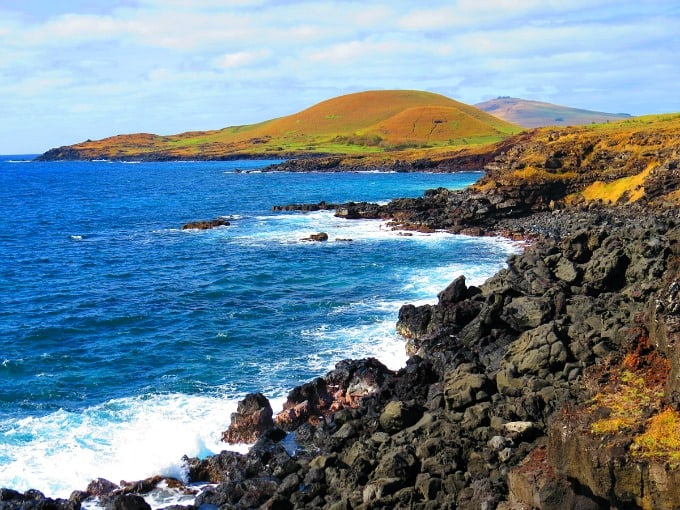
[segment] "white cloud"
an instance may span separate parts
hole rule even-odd
[[[231,69],[251,66],[259,62],[268,59],[271,55],[271,51],[264,49],[260,50],[252,51],[240,51],[238,52],[225,54],[215,59],[215,63],[216,67],[224,69]]]
[[[164,133],[255,122],[297,111],[332,96],[362,89],[407,88],[433,90],[470,104],[499,95],[512,95],[601,110],[637,113],[680,110],[680,99],[677,94],[680,14],[676,0],[436,0],[418,5],[404,0],[296,1],[270,0],[65,0],[61,2],[16,2],[11,12],[0,3],[0,93],[3,122],[0,128],[0,154],[24,142],[12,126],[21,123],[39,143],[34,150],[122,132],[145,131]]]

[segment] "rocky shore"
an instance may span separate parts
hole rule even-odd
[[[331,373],[292,390],[282,412],[274,416],[264,395],[250,395],[240,406],[223,438],[229,442],[258,440],[247,455],[227,451],[207,459],[186,459],[189,482],[211,482],[188,508],[362,508],[505,508],[672,508],[680,506],[678,451],[664,452],[637,440],[654,417],[680,405],[680,357],[674,344],[680,339],[680,223],[675,210],[643,211],[636,207],[590,207],[572,211],[498,215],[495,226],[471,223],[466,228],[532,235],[535,241],[521,254],[510,257],[506,268],[478,287],[467,286],[463,274],[440,292],[437,305],[402,306],[397,325],[411,357],[405,368],[393,373],[375,359],[343,361]],[[108,508],[146,508],[146,503],[135,495],[152,488],[158,479],[121,487],[101,481],[65,500],[49,500],[36,491],[20,494],[7,489],[0,490],[0,509],[52,508],[77,510],[86,497],[99,496]],[[401,200],[387,206],[338,207],[338,214],[350,217],[385,217],[414,228],[450,228],[446,213],[431,204],[451,196],[438,189],[406,207]],[[641,413],[635,423],[602,429],[596,426],[616,413],[614,404],[596,398],[627,378],[653,377],[653,396],[639,396]]]
[[[648,151],[648,158],[664,160],[643,181],[651,200],[612,206],[596,201],[569,202],[567,195],[587,187],[588,164],[615,168],[592,143],[556,153],[553,145],[566,137],[550,134],[540,168],[549,180],[509,183],[518,170],[525,171],[519,157],[524,153],[535,159],[537,143],[525,143],[494,157],[485,180],[471,191],[430,190],[421,198],[396,200],[386,205],[362,203],[281,205],[275,210],[332,210],[347,219],[382,218],[397,228],[424,231],[444,230],[471,235],[500,235],[531,240],[524,252],[508,258],[507,267],[478,287],[468,286],[462,274],[438,294],[438,304],[401,307],[397,325],[410,358],[405,367],[395,373],[374,359],[342,361],[326,375],[292,390],[282,411],[275,416],[265,395],[249,395],[240,405],[223,437],[224,442],[256,441],[247,455],[226,451],[207,459],[186,458],[188,482],[210,482],[190,506],[172,508],[199,509],[454,509],[659,509],[680,507],[680,375],[680,219],[677,206],[652,202],[656,197],[675,197],[680,180],[677,145],[663,153]],[[148,508],[139,496],[161,480],[116,485],[100,480],[66,500],[51,500],[32,490],[24,494],[0,489],[0,510],[35,508],[77,510],[86,498],[99,497],[105,507],[130,510]],[[623,179],[648,163],[630,164],[631,157],[622,162],[615,179]]]

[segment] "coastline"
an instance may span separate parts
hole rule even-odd
[[[376,360],[345,361],[325,376],[291,391],[283,413],[273,419],[270,407],[259,438],[247,454],[226,451],[204,460],[186,458],[189,483],[210,483],[186,510],[208,504],[223,508],[478,508],[485,506],[512,509],[532,498],[543,501],[559,494],[568,498],[574,508],[596,508],[607,499],[597,493],[584,494],[586,482],[561,476],[549,462],[552,417],[585,401],[592,367],[612,362],[635,347],[643,330],[650,332],[652,323],[644,316],[651,300],[670,291],[675,273],[667,274],[678,256],[679,229],[673,218],[649,216],[637,227],[630,220],[641,220],[637,210],[592,207],[572,212],[551,213],[498,223],[503,232],[529,232],[531,243],[523,253],[509,257],[508,266],[478,287],[467,285],[463,276],[439,293],[437,305],[402,306],[398,327],[412,356],[404,368],[393,372]],[[159,478],[101,490],[94,486],[56,503],[57,508],[77,509],[84,498],[98,496],[108,505],[120,500],[147,509],[145,502],[132,498],[162,482]],[[4,489],[0,501],[4,508],[19,508],[28,497]],[[261,419],[261,408],[244,409],[246,431]],[[639,489],[658,496],[658,490],[640,484]],[[550,472],[550,480],[537,479],[537,472]],[[643,494],[615,500],[630,503]],[[526,459],[536,464],[529,470]]]
[[[411,356],[405,368],[393,372],[374,359],[340,362],[334,371],[291,390],[282,413],[274,417],[269,402],[253,393],[240,404],[225,438],[260,437],[247,455],[227,451],[204,460],[186,459],[189,482],[211,482],[186,509],[209,508],[500,508],[506,510],[530,508],[671,508],[680,507],[678,460],[680,429],[680,356],[674,347],[680,339],[680,237],[677,204],[680,179],[676,128],[662,119],[648,127],[623,123],[605,133],[587,128],[542,128],[518,135],[482,155],[487,174],[475,189],[464,192],[433,189],[420,198],[395,200],[385,205],[363,203],[291,205],[292,209],[332,208],[343,218],[380,218],[399,228],[420,232],[440,230],[475,236],[498,235],[527,241],[527,250],[508,259],[508,267],[477,287],[461,277],[439,292],[436,304],[403,305],[397,326]],[[156,479],[118,486],[101,482],[54,505],[75,510],[86,497],[100,496],[104,505],[147,508],[135,497],[159,483]],[[354,163],[325,156],[320,160],[291,161],[270,170],[302,171],[355,171]],[[424,160],[390,164],[391,171],[446,171],[482,161]],[[5,508],[22,508],[41,496],[4,491],[0,499]]]
[[[657,508],[680,506],[680,496],[668,489],[678,472],[661,456],[642,455],[632,448],[647,422],[664,408],[675,409],[680,401],[680,362],[673,346],[678,339],[680,230],[676,209],[591,204],[565,208],[541,194],[539,185],[520,190],[505,187],[495,192],[431,190],[419,199],[399,199],[383,205],[365,203],[323,204],[344,218],[375,218],[389,221],[394,227],[423,232],[439,230],[476,236],[495,235],[527,241],[527,249],[508,259],[508,266],[477,287],[460,277],[439,292],[437,304],[403,305],[397,327],[411,356],[405,367],[393,372],[375,359],[341,361],[332,372],[291,390],[281,414],[275,417],[267,400],[248,396],[232,418],[231,439],[255,432],[259,438],[247,454],[226,451],[206,459],[185,459],[189,483],[210,483],[185,510],[207,506],[223,508],[505,508],[563,508],[598,508],[604,505]],[[655,405],[632,426],[610,433],[594,433],[616,410],[590,403],[609,386],[621,384],[620,365],[625,364],[634,379],[651,367],[666,367],[654,378]],[[137,496],[154,488],[161,478],[117,486],[101,480],[66,500],[48,500],[57,508],[77,510],[86,499],[99,496],[103,505],[148,508]],[[47,500],[34,490],[23,494],[4,489],[0,497],[2,509],[25,508],[30,502]],[[314,211],[322,204],[282,206]],[[630,469],[647,474],[631,481]]]

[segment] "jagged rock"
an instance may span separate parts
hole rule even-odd
[[[407,403],[400,401],[392,401],[387,404],[379,418],[380,425],[383,430],[392,433],[401,430],[414,424],[419,420],[422,414],[422,409],[413,403]]]
[[[432,315],[432,305],[415,306],[411,304],[401,306],[398,316],[397,329],[399,334],[408,339],[420,339],[428,333],[428,327],[430,323]],[[418,349],[415,345],[411,348],[407,347],[410,354],[416,354]]]
[[[327,374],[324,378],[317,378],[312,382],[296,387],[290,392],[281,412],[276,415],[275,423],[285,430],[292,430],[307,422],[317,425],[322,417],[327,416],[336,411],[346,407],[352,408],[358,406],[361,398],[374,393],[378,391],[388,375],[393,373],[374,357],[362,360],[344,360],[336,364],[335,369]]]
[[[114,483],[102,478],[98,478],[91,481],[86,488],[85,492],[91,496],[104,496],[110,494],[119,489],[119,486]]]
[[[266,431],[274,428],[273,413],[269,400],[262,393],[251,393],[238,403],[237,412],[231,414],[231,423],[228,429],[222,435],[222,441],[232,444],[241,443],[253,443]]]
[[[609,236],[603,244],[593,254],[590,260],[585,267],[584,282],[595,291],[600,292],[606,289],[613,290],[620,290],[625,284],[625,273],[627,266],[630,261],[625,252],[622,240],[614,236]]]
[[[183,459],[188,469],[188,473],[187,478],[189,483],[208,482],[215,484],[234,480],[238,480],[259,475],[264,469],[261,463],[258,459],[235,452],[231,451],[222,451],[221,453],[209,457],[205,459],[189,458],[185,457]]]
[[[42,492],[32,489],[23,493],[10,489],[0,488],[0,510],[80,510],[81,506],[77,499],[54,499],[46,497]]]
[[[465,281],[465,276],[463,274],[457,278],[442,291],[438,295],[439,305],[446,305],[452,303],[457,303],[467,298],[468,296],[468,290]]]

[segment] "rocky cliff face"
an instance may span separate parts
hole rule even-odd
[[[677,204],[676,192],[680,183],[680,138],[678,134],[678,116],[670,116],[655,122],[651,125],[633,120],[614,124],[604,129],[598,126],[538,129],[529,131],[502,142],[507,149],[495,156],[494,161],[486,166],[487,174],[476,187],[492,194],[512,194],[532,202],[534,210],[544,210],[552,204],[597,200],[612,203],[625,203],[642,199],[659,202],[668,199]],[[592,185],[599,182],[601,193],[597,193]]]

